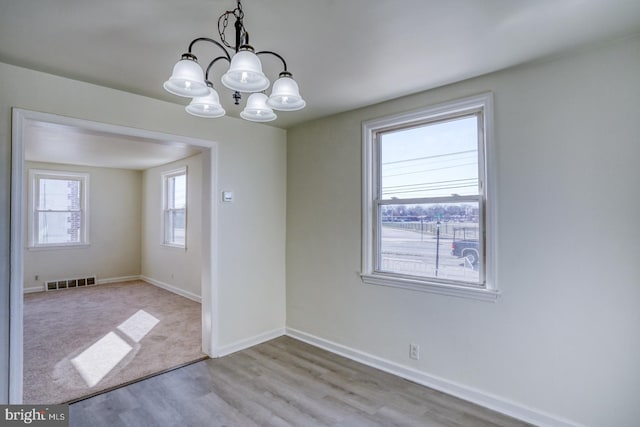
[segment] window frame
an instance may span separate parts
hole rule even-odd
[[[40,169],[29,169],[29,181],[30,185],[29,200],[28,237],[28,250],[35,250],[65,249],[72,248],[87,247],[90,245],[89,222],[90,217],[89,212],[89,185],[90,177],[88,172],[78,172]],[[41,243],[38,241],[39,233],[39,213],[44,211],[38,210],[38,205],[40,192],[39,185],[40,179],[49,179],[76,180],[80,182],[80,209],[79,209],[81,221],[79,242],[61,243]]]
[[[495,301],[499,295],[496,278],[497,256],[495,246],[497,239],[496,214],[495,173],[493,125],[493,96],[491,92],[434,105],[407,112],[365,121],[362,125],[362,170],[363,174],[362,211],[362,264],[361,277],[364,283],[491,301]],[[483,130],[481,142],[478,147],[480,191],[480,201],[481,240],[485,244],[480,246],[484,260],[484,285],[474,285],[428,277],[410,276],[397,273],[378,271],[380,239],[378,225],[378,206],[386,204],[395,204],[390,201],[379,200],[380,184],[379,172],[381,168],[379,135],[383,133],[470,115],[480,111],[479,129]],[[464,196],[455,200],[464,202]],[[403,204],[412,200],[404,198]],[[465,198],[478,198],[478,195]],[[450,200],[446,196],[443,201]]]
[[[166,171],[162,173],[162,198],[161,221],[161,241],[163,246],[182,249],[186,250],[187,246],[187,229],[188,223],[187,219],[188,205],[188,174],[187,165],[179,168]],[[183,244],[167,241],[167,228],[169,225],[167,221],[167,213],[171,211],[181,211],[184,210],[185,235]],[[185,207],[182,209],[168,208],[169,198],[169,187],[168,183],[170,179],[174,178],[181,175],[185,175]]]

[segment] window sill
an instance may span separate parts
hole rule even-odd
[[[29,246],[27,249],[30,251],[40,251],[57,250],[80,249],[85,249],[90,247],[90,243],[83,243],[81,244],[77,244],[55,245],[47,245]]]
[[[363,282],[369,284],[393,287],[411,290],[472,299],[494,302],[498,299],[500,292],[495,289],[489,289],[477,287],[464,286],[431,282],[395,276],[369,273],[371,274],[360,274]]]
[[[172,249],[180,250],[185,251],[187,250],[186,245],[178,245],[166,243],[162,243],[161,246]]]

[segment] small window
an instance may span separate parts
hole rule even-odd
[[[490,145],[489,136],[491,95],[483,95],[391,117],[366,122],[363,127],[364,161],[365,166],[363,212],[363,280],[368,283],[380,284],[459,295],[467,294],[491,299],[497,294],[493,277],[493,242],[491,220],[494,211],[489,203],[489,184],[493,185],[487,174],[487,156]]]
[[[187,218],[186,214],[187,192],[187,171],[185,167],[174,171],[167,172],[163,174],[163,240],[164,245],[186,248],[186,234]]]
[[[39,170],[30,170],[31,191],[30,196],[31,213],[29,221],[29,239],[31,248],[61,247],[84,245],[89,244],[88,233],[88,206],[87,199],[89,180],[89,175],[85,173]]]

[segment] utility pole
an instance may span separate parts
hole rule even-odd
[[[439,250],[440,230],[440,221],[438,220],[436,226],[437,224],[436,237],[436,265],[435,274],[436,278],[438,276],[439,262]]]

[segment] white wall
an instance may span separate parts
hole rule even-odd
[[[29,250],[25,241],[24,262],[24,290],[44,290],[45,281],[96,275],[98,281],[140,275],[140,252],[141,190],[142,174],[138,171],[109,168],[101,168],[34,162],[25,162],[25,182],[28,183],[28,168],[60,171],[86,172],[90,174],[89,201],[90,247]],[[25,237],[28,222],[29,208],[26,204],[24,210]],[[40,279],[35,280],[36,274]]]
[[[543,421],[559,424],[563,421],[594,426],[633,426],[640,420],[640,264],[637,259],[640,237],[638,184],[640,180],[640,39],[635,37],[568,56],[516,68],[305,124],[288,131],[287,272],[287,326],[313,336],[406,367],[432,378],[480,392],[523,414],[538,414]],[[361,246],[361,121],[488,91],[494,92],[498,186],[498,283],[503,296],[493,303],[363,284],[359,277]],[[421,345],[421,360],[409,360],[409,342]]]
[[[218,228],[215,232],[219,249],[218,270],[214,272],[214,279],[218,285],[219,318],[213,319],[219,329],[218,346],[225,346],[285,327],[285,242],[286,134],[284,130],[228,117],[213,120],[199,119],[186,114],[182,105],[174,104],[0,63],[0,320],[0,402],[7,402],[9,325],[10,233],[11,112],[14,107],[118,125],[216,141],[218,166],[215,172],[217,187],[235,190],[236,202],[223,205],[217,192],[211,194],[210,202],[218,208]],[[157,75],[159,86],[164,76]]]
[[[259,130],[252,138],[226,146],[226,156],[220,156],[219,172],[223,177],[230,176],[234,179],[220,179],[218,192],[214,197],[218,200],[219,215],[220,265],[219,279],[221,284],[219,305],[221,324],[220,341],[231,345],[228,351],[243,342],[242,337],[252,337],[256,332],[256,324],[262,321],[262,329],[266,332],[273,331],[277,334],[282,332],[278,325],[284,327],[286,312],[285,263],[284,257],[286,244],[286,179],[287,175],[286,144],[279,141],[268,141]],[[222,190],[234,191],[234,202],[221,203]],[[282,141],[286,141],[286,134],[282,132]],[[270,128],[264,127],[266,133]]]
[[[190,298],[198,300],[201,296],[202,230],[202,176],[203,158],[200,154],[186,159],[146,170],[143,174],[143,209],[141,271],[143,277],[153,283],[165,287]],[[162,196],[163,180],[162,173],[187,166],[187,225],[186,248],[176,248],[163,245],[162,224]]]

